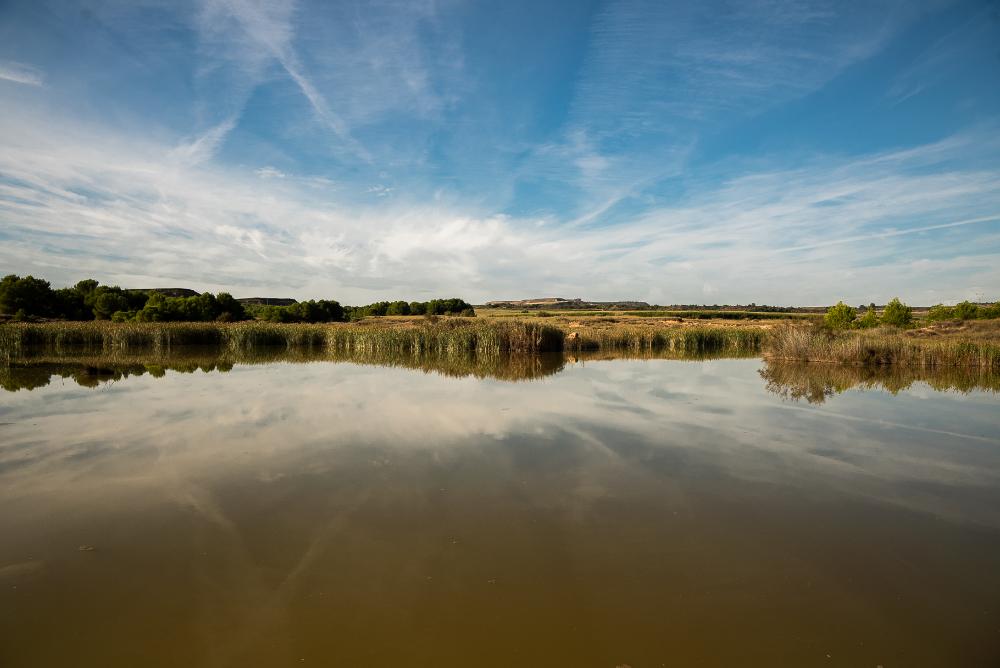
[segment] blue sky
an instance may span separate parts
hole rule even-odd
[[[673,303],[865,303],[897,296],[919,304],[1000,297],[1000,3],[762,0],[726,3],[679,3],[638,0],[484,3],[443,0],[384,2],[237,0],[4,1],[0,13],[0,272],[40,275],[61,286],[89,276],[130,287],[176,285],[237,294],[335,298],[347,303],[457,295],[474,301],[549,295]]]

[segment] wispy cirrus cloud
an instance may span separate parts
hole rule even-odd
[[[879,61],[882,48],[906,37],[912,18],[937,2],[845,4],[826,0],[777,0],[699,5],[632,0],[546,5],[529,27],[518,20],[530,5],[467,6],[450,0],[374,0],[359,4],[297,0],[197,0],[192,3],[95,3],[88,13],[54,13],[54,27],[34,25],[29,0],[17,0],[22,20],[0,30],[0,57],[37,62],[41,68],[0,83],[5,113],[0,124],[0,262],[65,282],[89,273],[132,285],[175,280],[203,288],[342,298],[346,301],[459,292],[471,299],[546,293],[668,302],[880,300],[897,293],[921,302],[958,298],[998,283],[997,185],[996,96],[980,84],[990,73],[966,66],[990,50],[995,27],[952,17],[932,44],[910,44]],[[949,114],[920,111],[944,81],[957,80]],[[80,62],[34,56],[59,50],[67,35]],[[907,69],[896,63],[902,52],[913,54]],[[845,95],[845,80],[862,81]]]
[[[919,8],[900,13],[894,2],[876,2],[853,6],[850,11],[829,0],[786,0],[738,3],[728,6],[665,3],[648,0],[615,0],[602,11],[592,26],[591,45],[573,104],[573,120],[605,134],[626,134],[638,131],[668,133],[736,111],[743,116],[816,89],[845,68],[871,54]]]
[[[215,155],[221,144],[236,125],[237,120],[234,116],[216,125],[200,135],[182,143],[175,147],[170,153],[171,158],[185,165],[191,166],[211,160]]]
[[[750,170],[738,173],[670,205],[659,206],[610,229],[582,227],[553,220],[507,216],[455,202],[416,201],[410,198],[368,199],[312,186],[310,177],[260,178],[259,171],[165,160],[175,146],[51,122],[60,130],[43,132],[12,115],[0,121],[0,216],[5,222],[0,261],[68,284],[86,274],[132,286],[169,281],[204,289],[331,297],[357,303],[393,294],[409,298],[454,292],[458,285],[467,299],[482,300],[544,291],[593,298],[641,298],[660,303],[713,301],[721,284],[733,300],[825,303],[842,298],[858,303],[900,295],[918,302],[965,298],[973,290],[1000,283],[1000,166],[955,167],[955,157],[990,153],[997,147],[988,130],[916,148],[849,159],[821,155],[797,169]],[[962,231],[962,243],[944,236]]]
[[[549,178],[567,184],[577,220],[588,225],[621,218],[621,209],[668,179],[684,174],[703,136],[814,92],[846,69],[870,56],[926,7],[918,3],[902,10],[891,0],[848,6],[828,0],[781,0],[727,4],[700,4],[659,2],[655,0],[613,0],[601,6],[590,26],[585,57],[579,69],[560,138],[535,148],[530,161],[518,169],[525,179]]]
[[[195,23],[199,36],[200,75],[206,107],[214,104],[224,90],[221,108],[237,118],[253,91],[259,86],[273,84],[277,75],[285,76],[296,88],[320,126],[332,132],[341,150],[334,154],[340,162],[349,157],[369,165],[381,163],[383,167],[400,162],[402,145],[398,140],[390,146],[369,147],[358,131],[378,124],[387,117],[434,115],[456,98],[448,89],[463,66],[454,31],[445,29],[438,21],[441,2],[372,2],[362,12],[352,5],[329,5],[304,17],[307,8],[292,0],[265,2],[257,0],[199,0]],[[385,141],[376,134],[375,143]]]
[[[260,78],[269,59],[277,62],[302,93],[323,125],[332,131],[348,149],[364,160],[370,160],[370,156],[361,144],[352,136],[349,128],[340,116],[332,110],[325,98],[304,71],[294,48],[295,29],[293,23],[295,4],[292,0],[281,0],[273,2],[257,0],[204,0],[198,18],[198,24],[202,39],[222,51],[215,54],[244,68],[252,79]]]
[[[44,86],[44,76],[41,70],[28,64],[12,61],[0,61],[0,80],[32,86]]]

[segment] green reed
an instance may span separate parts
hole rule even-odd
[[[0,325],[0,353],[8,362],[40,350],[54,352],[106,352],[135,350],[168,351],[176,347],[197,346],[214,346],[229,350],[243,351],[267,348],[336,350],[351,351],[445,352],[474,351],[480,354],[548,352],[562,350],[564,335],[559,328],[523,321],[496,322],[443,318],[435,322],[405,323],[399,326],[375,324],[286,324],[255,322],[227,323],[130,323],[92,322],[17,323]]]
[[[566,336],[565,350],[620,350],[625,351],[666,350],[690,353],[728,351],[735,353],[752,352],[760,349],[765,337],[765,331],[759,328],[739,327],[651,327],[620,324],[610,327],[577,327]]]

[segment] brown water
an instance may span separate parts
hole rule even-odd
[[[0,395],[0,666],[661,666],[1000,666],[1000,400],[990,379],[892,377],[765,366],[760,360],[629,360],[580,362],[563,358],[519,364],[517,372],[445,367],[443,373],[329,362],[241,365],[194,373],[90,363],[90,371],[42,364],[4,376]]]

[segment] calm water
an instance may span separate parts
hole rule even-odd
[[[0,395],[0,666],[633,666],[1000,666],[1000,400],[993,379],[888,377],[797,368],[765,368],[761,360],[623,360],[582,362],[558,358],[476,369],[410,364],[394,367],[326,362],[221,365],[222,371],[134,375],[136,366],[76,371],[42,364],[3,377]]]

